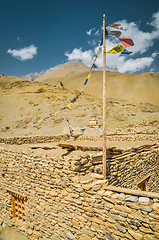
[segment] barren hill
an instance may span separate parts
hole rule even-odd
[[[107,97],[114,97],[122,99],[126,99],[134,102],[141,103],[141,102],[145,103],[149,103],[159,105],[159,73],[144,73],[128,74],[124,74],[117,72],[109,72],[109,70],[106,74],[107,78]],[[47,83],[52,86],[57,85],[58,81],[61,81],[67,89],[74,90],[79,90],[82,86],[89,72],[89,68],[83,64],[79,62],[71,62],[57,67],[44,74],[44,75],[35,81]],[[91,95],[95,97],[102,98],[102,71],[93,70],[91,77],[88,84],[84,87],[84,92]]]
[[[87,128],[90,119],[92,115],[96,115],[100,128],[102,125],[102,72],[93,70],[92,74],[82,94],[76,102],[72,104],[70,110],[58,111],[68,104],[76,95],[81,88],[87,76],[89,69],[82,64],[76,62],[62,65],[51,71],[52,77],[47,79],[45,75],[38,81],[31,82],[15,77],[4,76],[0,78],[0,118],[1,124],[0,137],[31,135],[51,135],[63,133],[64,128],[69,129],[66,120],[67,115],[73,129]],[[158,131],[159,117],[159,89],[159,75],[154,73],[132,74],[122,74],[114,72],[107,72],[107,126],[108,132],[114,132],[118,129],[137,129],[134,131]],[[62,81],[65,88],[57,88],[58,81]],[[8,130],[4,127],[11,127]],[[47,120],[42,120],[48,116]],[[38,124],[32,124],[38,121]],[[74,70],[78,68],[78,72]],[[99,135],[101,133],[97,131]],[[57,111],[58,113],[54,115]]]

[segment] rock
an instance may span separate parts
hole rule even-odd
[[[82,158],[81,161],[82,166],[83,165],[88,163],[90,161],[86,158]]]
[[[98,173],[93,173],[90,175],[94,178],[99,179],[103,179],[103,175],[97,174]]]
[[[126,232],[127,231],[123,228],[119,226],[117,226],[117,229],[121,232],[125,234]]]
[[[159,203],[155,202],[157,203],[154,203],[152,207],[155,212],[159,214]]]
[[[72,240],[76,238],[72,235],[72,234],[68,232],[67,234],[67,238]]]
[[[118,198],[122,200],[125,200],[126,197],[124,193],[119,194],[119,197]]]
[[[141,209],[140,210],[148,212],[151,212],[152,210],[150,206],[143,206],[139,208]]]
[[[154,235],[149,235],[148,234],[144,235],[144,240],[157,240],[156,237],[152,236]]]
[[[28,228],[27,231],[28,235],[32,235],[32,229]]]
[[[109,239],[111,239],[111,235],[110,235],[109,231],[106,231],[105,236]]]
[[[138,233],[133,231],[134,230],[128,229],[129,234],[135,239],[138,240],[142,240],[143,239],[143,235],[142,235]]]
[[[115,209],[123,212],[130,213],[133,211],[129,208],[125,206],[119,205],[115,205]]]
[[[92,188],[94,185],[95,184],[85,184],[87,185],[82,185],[82,186],[84,190],[88,190]]]
[[[149,228],[146,228],[142,226],[142,227],[139,228],[141,232],[143,232],[147,234],[150,234],[154,232]]]
[[[140,222],[137,220],[130,220],[128,219],[127,221],[128,223],[137,227],[141,226]]]
[[[151,222],[150,225],[151,229],[152,229],[157,232],[159,232],[159,222]]]
[[[134,209],[139,210],[140,208],[138,204],[131,202],[127,202],[126,205],[132,209]]]
[[[148,206],[150,203],[150,201],[148,197],[139,197],[139,204],[146,205]]]
[[[127,198],[124,200],[131,202],[137,202],[138,201],[138,197],[134,196],[131,196]]]

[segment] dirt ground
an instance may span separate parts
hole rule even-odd
[[[76,62],[74,63],[68,63],[58,67],[53,70],[34,82],[26,81],[16,77],[1,76],[0,81],[0,120],[1,124],[0,133],[0,137],[27,136],[36,136],[57,135],[69,133],[69,128],[66,119],[68,119],[75,134],[81,134],[81,129],[85,129],[84,136],[88,136],[90,140],[101,135],[102,123],[102,72],[98,71],[93,71],[91,77],[88,82],[81,95],[76,102],[71,105],[70,109],[60,110],[64,107],[75,97],[81,88],[88,73],[88,68],[80,63]],[[134,146],[134,144],[142,144],[141,141],[154,142],[158,141],[159,131],[159,74],[155,73],[131,74],[122,74],[115,72],[107,72],[107,124],[108,146],[116,145],[121,147],[124,146]],[[92,116],[96,116],[96,125],[94,129],[89,129],[90,120]],[[63,82],[64,87],[59,87],[59,80]]]

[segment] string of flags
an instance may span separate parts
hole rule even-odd
[[[33,125],[44,122],[45,121],[50,118],[51,118],[57,114],[61,111],[67,109],[71,110],[70,109],[70,107],[75,101],[76,103],[76,101],[82,93],[83,91],[84,86],[87,84],[92,72],[92,69],[97,67],[96,66],[95,63],[98,57],[98,56],[102,51],[101,47],[103,43],[103,41],[101,41],[97,54],[94,59],[93,63],[90,69],[87,77],[81,89],[71,101],[65,106],[56,112],[51,114],[48,114],[50,115],[46,117],[37,121],[30,123],[21,125],[17,125],[13,126],[12,127],[12,128],[27,127],[25,126]],[[9,130],[12,126],[6,126],[6,127],[2,128],[5,129]],[[67,121],[68,123],[70,122],[68,121]]]
[[[105,36],[111,35],[119,39],[123,45],[119,45],[119,44],[108,51],[107,51],[104,53],[111,54],[115,54],[119,53],[124,54],[131,54],[132,52],[127,50],[126,48],[134,45],[134,43],[132,39],[128,37],[129,38],[120,38],[120,37],[122,33],[120,30],[122,30],[127,31],[121,25],[121,24],[114,23],[110,24],[111,25],[106,24],[106,27],[111,27],[117,30],[113,31],[107,31],[107,28],[105,28]],[[81,89],[71,101],[65,106],[56,112],[51,114],[48,114],[50,115],[46,117],[34,122],[22,125],[11,126],[17,128],[21,127],[25,127],[30,125],[34,125],[38,123],[41,123],[54,116],[61,111],[68,109],[70,110],[70,106],[74,103],[76,102],[76,101],[82,93],[85,86],[87,84],[90,77],[93,69],[97,67],[95,63],[98,57],[102,52],[103,39],[102,39],[92,65],[90,69],[86,79]],[[73,131],[73,129],[71,127],[68,119],[66,119],[67,122],[69,126],[70,132],[71,134]],[[5,129],[9,129],[12,127],[10,126],[6,126]]]
[[[68,124],[70,134],[72,134],[74,130],[73,130],[67,117],[66,116],[66,120]]]

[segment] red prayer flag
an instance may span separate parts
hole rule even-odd
[[[130,38],[119,38],[119,39],[123,44],[125,48],[128,47],[130,47],[134,45],[134,43],[132,39]]]
[[[78,99],[78,98],[81,94],[81,92],[78,92],[75,98]]]
[[[107,26],[112,27],[114,27],[112,28],[118,29],[121,24],[116,24],[115,22],[112,24]]]

